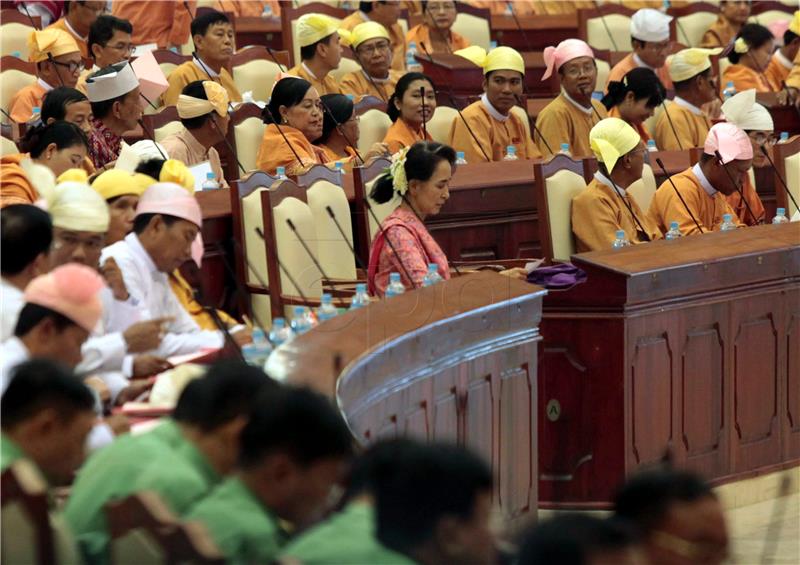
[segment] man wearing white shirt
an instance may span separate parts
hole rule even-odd
[[[0,314],[2,321],[0,327],[0,343],[12,337],[19,313],[24,304],[23,291],[30,281],[49,270],[48,255],[52,240],[52,223],[49,215],[38,207],[26,204],[7,206],[0,213],[0,226],[2,233],[0,240],[2,247],[0,254],[0,270],[2,274],[0,285],[2,289]]]
[[[202,214],[197,200],[182,187],[173,183],[158,183],[151,186],[142,196],[138,204],[133,232],[124,239],[102,250],[101,264],[105,267],[110,259],[114,260],[122,273],[124,284],[131,297],[139,302],[139,313],[142,319],[162,318],[170,320],[161,336],[160,354],[168,356],[196,352],[205,348],[221,348],[224,344],[224,335],[218,331],[202,331],[178,301],[169,284],[168,275],[191,258],[191,248],[202,226]],[[233,330],[232,335],[239,345],[249,342],[251,337],[246,329]],[[125,331],[125,322],[106,328],[112,331]]]

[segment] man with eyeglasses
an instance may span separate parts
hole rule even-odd
[[[87,43],[89,33],[92,25],[98,17],[105,10],[106,2],[102,1],[86,1],[74,0],[69,2],[65,2],[65,8],[66,12],[64,16],[49,26],[47,29],[58,29],[70,34],[74,38],[80,49],[81,56],[85,59],[90,57],[91,53]]]
[[[88,39],[88,47],[91,57],[95,63],[93,67],[84,71],[81,75],[75,88],[87,95],[86,80],[88,76],[107,66],[129,60],[133,50],[132,38],[133,28],[130,22],[110,15],[101,15],[95,20],[90,29]]]
[[[71,35],[59,29],[50,28],[42,31],[34,30],[28,38],[29,61],[36,64],[37,81],[23,88],[12,97],[9,104],[9,113],[15,122],[23,123],[33,119],[33,108],[41,108],[44,95],[57,86],[75,87],[80,73],[84,68],[79,48]]]
[[[631,70],[638,67],[644,67],[653,70],[659,78],[666,89],[672,90],[672,83],[666,65],[666,60],[672,45],[670,38],[670,23],[673,18],[657,10],[646,8],[637,11],[631,18],[630,25],[632,52],[614,66],[609,75],[608,82],[619,81]]]
[[[392,59],[392,53],[389,34],[384,26],[376,22],[365,22],[355,27],[350,34],[350,43],[357,60],[361,64],[362,70],[349,73],[343,77],[341,84],[342,93],[357,98],[370,95],[385,101],[394,93],[397,82],[405,72],[391,69]]]
[[[547,47],[544,53],[544,60],[547,67],[542,80],[548,79],[554,72],[558,72],[561,85],[561,93],[539,113],[536,123],[539,133],[533,137],[542,154],[547,157],[560,151],[563,144],[568,144],[568,150],[571,155],[579,157],[587,157],[592,155],[589,140],[589,133],[592,127],[607,116],[607,111],[601,102],[592,98],[597,83],[597,69],[592,48],[580,39],[568,39],[563,41],[556,47]]]
[[[398,70],[405,70],[406,66],[405,54],[407,49],[407,45],[404,32],[398,21],[401,9],[400,2],[396,0],[386,1],[365,1],[359,2],[359,9],[342,20],[342,29],[351,30],[361,23],[373,21],[383,25],[389,33],[392,52],[392,68]]]
[[[711,127],[711,122],[701,107],[717,99],[717,80],[713,73],[710,56],[718,55],[723,49],[688,48],[681,51],[667,59],[667,64],[675,92],[675,98],[666,105],[655,126],[655,139],[657,147],[663,150],[684,150],[702,146]]]

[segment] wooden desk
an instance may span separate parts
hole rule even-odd
[[[717,484],[788,465],[800,459],[800,225],[769,225],[650,243],[629,248],[574,255],[573,263],[588,273],[588,282],[567,291],[551,291],[545,300],[539,373],[540,497],[546,507],[608,507],[615,488],[638,467],[657,462],[669,448],[677,465],[696,470]]]
[[[778,104],[776,93],[757,93],[757,102],[765,106],[769,111],[773,119],[776,133],[785,131],[789,133],[789,137],[800,133],[800,110],[793,106],[783,106]]]
[[[534,15],[518,16],[520,28],[512,15],[491,15],[491,36],[498,44],[514,48],[520,51],[542,51],[548,46],[554,46],[565,39],[578,37],[578,27],[577,14],[561,15]]]
[[[537,507],[536,380],[538,330],[544,289],[489,272],[469,274],[340,315],[277,349],[266,366],[269,374],[278,380],[310,386],[336,400],[357,440],[365,444],[380,439],[407,435],[427,440],[451,440],[469,446],[491,463],[495,478],[493,499],[507,523],[523,523]]]
[[[283,50],[281,22],[279,18],[243,17],[237,17],[235,20],[235,26],[236,44],[238,49],[250,45],[262,45],[267,46],[275,50]]]
[[[232,239],[233,233],[229,189],[209,190],[195,193],[203,213],[203,221],[202,234],[204,246],[204,254],[199,280],[184,269],[181,273],[188,275],[187,280],[195,287],[202,286],[203,294],[209,302],[231,313],[236,311],[235,302],[236,282],[234,278],[233,244]],[[226,266],[226,260],[232,269]]]

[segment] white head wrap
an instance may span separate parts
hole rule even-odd
[[[127,61],[110,66],[116,71],[98,76],[90,76],[87,80],[87,91],[90,102],[99,102],[118,98],[132,91],[139,86],[139,81],[130,64]]]
[[[726,120],[731,123],[746,131],[774,131],[774,122],[768,110],[763,106],[756,102],[756,89],[750,89],[745,91],[738,93],[725,101],[722,106],[722,111]]]
[[[633,38],[641,41],[650,42],[662,42],[669,39],[670,32],[669,25],[673,18],[657,10],[646,8],[637,11],[632,17],[630,23],[630,33]]]
[[[87,184],[79,182],[69,181],[57,185],[51,197],[47,203],[47,208],[52,218],[53,226],[74,231],[83,231],[97,233],[104,233],[108,231],[110,217],[106,201],[94,190]]]

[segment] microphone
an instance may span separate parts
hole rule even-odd
[[[628,210],[636,225],[639,231],[639,239],[643,239],[648,242],[652,240],[649,235],[644,228],[635,214],[631,205],[627,201],[625,197],[620,193],[621,189],[619,188],[611,177],[610,171],[609,174],[606,178],[611,181],[612,184],[616,193],[620,198],[623,203]]]
[[[338,121],[333,113],[325,102],[320,97],[320,102],[322,106],[324,111],[333,121],[335,125],[336,129],[339,133],[344,138],[348,145],[352,148],[361,164],[365,164],[365,161],[359,152],[357,147],[347,135],[344,131],[342,124]]]
[[[279,267],[284,273],[296,289],[303,302],[310,305],[310,302],[303,292],[300,286],[291,274],[285,267],[278,257],[278,253],[275,253],[275,259]],[[249,262],[246,262],[248,266],[256,277],[261,285],[266,289],[268,289],[269,285],[265,283],[262,277],[250,266]],[[254,229],[257,234],[266,244],[266,240],[263,232],[260,227],[255,227]]]
[[[718,150],[715,151],[715,155],[725,171],[730,181],[733,185],[739,194],[748,212],[756,225],[762,223],[755,216],[752,210],[743,193],[742,189],[735,180],[723,160]]]
[[[427,132],[426,121],[425,117],[427,108],[426,109],[425,96],[425,87],[420,85],[420,91],[422,103],[422,108],[423,112],[422,121],[423,135],[424,139],[427,139]]]
[[[265,46],[266,49],[268,53],[273,61],[278,67],[281,72],[283,72],[287,71],[286,67],[281,64],[277,59],[272,48],[268,46]]]
[[[182,1],[183,5],[192,20],[195,18],[195,14],[192,13],[187,1],[185,0]]]
[[[284,141],[290,149],[299,164],[301,169],[305,166],[302,160],[299,155],[286,136],[272,113],[268,105],[265,105],[263,110],[264,110],[268,113],[270,118],[280,134]]]
[[[361,71],[371,85],[375,90],[382,101],[385,103],[388,102],[384,95],[368,72],[365,70],[360,58],[356,50],[353,49],[351,50],[357,61],[361,67]]]
[[[391,241],[388,237],[386,232],[371,207],[368,197],[364,199],[364,204],[366,207],[368,212],[378,227],[385,242],[387,243],[397,259],[404,274],[414,289],[414,282],[396,249]]]
[[[481,151],[487,162],[491,162],[493,161],[486,152],[475,134],[464,117],[461,111],[456,103],[451,91],[448,91],[448,98],[450,99],[451,103],[458,113],[469,134]],[[433,64],[434,60],[433,57],[426,47],[424,42],[420,42],[420,45]]]
[[[516,26],[518,30],[522,35],[528,52],[535,51],[532,48],[527,35],[525,31],[522,27],[518,18],[514,10],[513,2],[507,0],[506,4],[514,20]]]
[[[366,271],[367,269],[364,265],[362,260],[356,253],[353,245],[347,237],[343,229],[335,215],[331,207],[326,205],[325,208],[329,216],[333,221],[342,237],[345,242],[353,255],[356,262],[360,268]]]
[[[287,217],[286,222],[289,227],[295,235],[314,265],[320,273],[325,281],[329,281],[329,285],[331,280],[327,275],[322,268],[316,257],[313,254],[304,239],[299,233],[291,219]]]
[[[195,52],[193,52],[192,57],[207,75],[210,81],[216,82],[221,85],[221,80],[215,80],[211,73],[203,61],[199,58]],[[231,112],[233,111],[233,107],[232,103],[229,98],[228,107],[228,111]]]
[[[144,134],[146,134],[153,143],[156,148],[161,156],[165,162],[168,158],[161,149],[158,144],[155,140],[154,136],[154,132],[148,131],[146,127],[142,118],[139,118],[138,122],[142,129]]]
[[[401,195],[401,197],[405,203],[412,211],[420,222],[424,222],[423,221],[420,215],[405,195]],[[461,272],[455,264],[452,264],[452,266],[458,275],[461,276]],[[448,259],[448,265],[450,265],[450,261]]]
[[[671,185],[674,191],[680,200],[683,206],[693,221],[695,225],[701,234],[705,231],[711,231],[709,230],[704,230],[699,223],[686,203],[683,197],[672,180],[670,175],[667,172],[660,158],[655,158],[656,162],[667,179]]]
[[[775,173],[776,176],[780,181],[786,193],[791,200],[797,210],[800,210],[800,207],[789,189],[785,181],[779,173],[774,163],[764,145],[761,145],[760,148],[762,152],[765,156],[769,162],[771,167]]]
[[[661,98],[661,103],[664,112],[677,142],[680,150],[683,151],[682,145],[676,129],[669,113],[665,102],[665,98]]]
[[[29,12],[27,6],[25,2],[21,2],[20,5],[22,6],[25,13],[30,22],[32,27],[37,30],[40,30],[39,26],[36,25],[35,22]]]
[[[610,30],[605,19],[604,15],[601,11],[599,6],[596,0],[593,0],[593,4],[595,9],[598,13],[604,28],[608,36],[615,51],[619,51],[613,35]]]
[[[533,131],[537,134],[544,144],[550,154],[554,154],[554,153],[550,145],[542,134],[540,129],[536,125],[534,120],[529,119],[529,123],[531,124]],[[518,104],[524,109],[526,108],[521,99],[517,94],[513,94]]]

